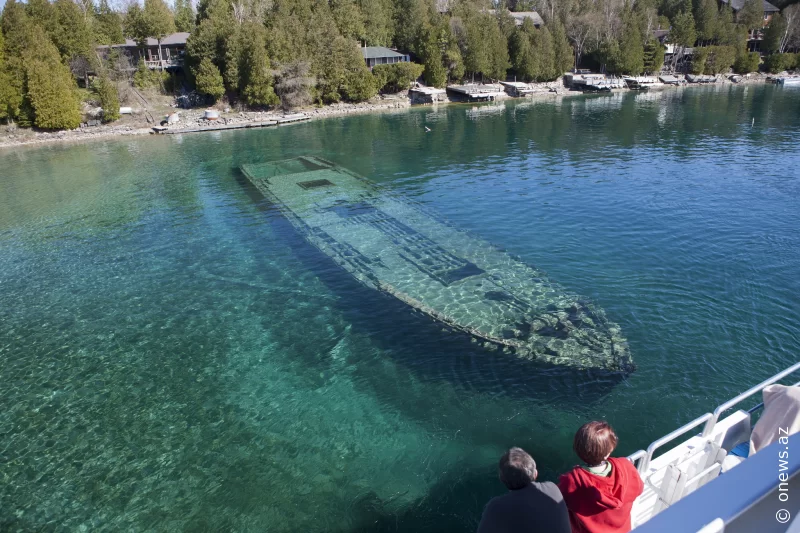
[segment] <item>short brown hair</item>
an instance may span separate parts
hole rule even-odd
[[[532,456],[519,447],[513,447],[506,452],[499,461],[498,469],[501,482],[510,490],[517,490],[525,487],[531,484],[536,478],[536,464]]]
[[[573,448],[577,455],[589,466],[595,466],[599,464],[611,454],[617,445],[618,439],[612,427],[606,421],[593,421],[585,424],[576,432],[573,444]]]

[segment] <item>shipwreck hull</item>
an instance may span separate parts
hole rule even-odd
[[[520,356],[555,365],[628,374],[635,369],[627,345],[617,325],[608,321],[602,310],[565,291],[540,272],[475,236],[459,230],[415,203],[384,192],[360,176],[321,158],[301,157],[289,160],[241,166],[243,173],[265,197],[272,201],[307,240],[364,285],[392,296],[448,327]]]

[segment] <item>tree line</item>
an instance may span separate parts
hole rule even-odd
[[[215,100],[224,97],[230,102],[253,107],[281,105],[288,108],[315,103],[367,100],[380,91],[405,89],[417,77],[436,87],[463,80],[500,80],[513,77],[521,81],[552,81],[577,64],[615,74],[657,73],[664,62],[664,48],[654,32],[664,30],[675,48],[670,67],[685,61],[685,49],[695,47],[689,67],[694,72],[757,71],[761,57],[747,50],[748,31],[763,26],[762,0],[746,0],[739,13],[715,0],[517,0],[293,0],[199,0],[196,12],[190,0],[175,0],[171,7],[161,0],[131,2],[124,13],[114,11],[105,0],[30,0],[26,3],[8,0],[2,13],[0,43],[0,118],[48,129],[76,127],[80,121],[80,98],[75,81],[80,79],[105,110],[103,120],[116,120],[121,82],[168,91],[184,86]],[[175,31],[189,32],[185,56],[185,76],[178,80],[140,64],[136,70],[116,48],[100,55],[95,47],[123,42],[126,37],[145,47],[148,37],[160,41]],[[774,16],[764,32],[763,46],[768,53],[767,67],[773,70],[794,67],[798,57],[786,52],[798,46],[800,9],[796,3]],[[410,54],[415,62],[367,68],[359,46],[391,46]],[[538,10],[545,22],[538,27],[529,16],[519,25],[510,12]]]

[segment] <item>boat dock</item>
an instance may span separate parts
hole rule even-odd
[[[409,96],[412,104],[430,104],[440,102],[447,101],[446,90],[433,87],[418,85],[409,90]]]
[[[564,77],[564,84],[572,90],[580,91],[590,93],[605,92],[609,92],[614,89],[621,89],[627,87],[621,78],[610,78],[603,74],[593,73],[567,73]]]
[[[283,117],[269,120],[254,122],[245,122],[228,124],[217,121],[208,121],[208,125],[203,125],[191,127],[174,129],[167,126],[153,126],[153,131],[158,134],[178,134],[217,131],[242,129],[259,128],[275,126],[307,120],[312,117],[304,114],[296,114],[294,115],[287,115]]]
[[[502,85],[486,84],[469,84],[467,85],[451,85],[447,86],[447,92],[451,94],[460,100],[472,102],[483,101],[493,101],[499,98],[503,98],[507,96],[505,91]]]
[[[504,87],[505,91],[509,96],[516,97],[523,97],[531,94],[535,92],[532,86],[527,83],[519,82],[513,81],[515,82],[499,82]]]

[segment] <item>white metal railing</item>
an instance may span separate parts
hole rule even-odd
[[[705,423],[701,436],[708,437],[713,430],[721,414],[737,404],[759,392],[768,386],[799,370],[800,370],[800,361],[788,368],[753,387],[741,394],[717,407],[713,413],[707,413],[651,443],[646,450],[639,450],[627,457],[635,464],[639,460],[638,469],[641,474],[646,472],[656,450],[665,444],[685,434],[704,423]],[[756,410],[757,406],[750,411]]]
[[[171,59],[159,60],[145,60],[145,66],[149,68],[164,68],[172,66],[177,66],[182,65],[182,60],[175,58],[169,58]]]

